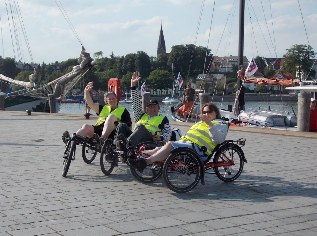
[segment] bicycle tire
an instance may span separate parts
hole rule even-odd
[[[243,152],[240,147],[236,144],[230,143],[228,143],[219,148],[214,157],[213,162],[217,165],[220,163],[227,163],[232,161],[232,165],[228,166],[215,166],[214,169],[216,176],[221,180],[225,182],[231,182],[237,179],[241,174],[243,170],[244,164],[244,156]]]
[[[193,153],[185,150],[180,150],[172,153],[165,161],[163,168],[163,177],[165,182],[169,189],[177,193],[184,193],[189,191],[193,189],[198,183],[201,177],[201,170],[202,166],[200,162],[199,157]]]
[[[89,164],[92,163],[92,162],[95,158],[97,154],[97,151],[94,146],[90,146],[92,145],[86,143],[85,141],[82,146],[82,157],[85,163]]]
[[[141,172],[134,168],[130,166],[130,170],[132,175],[139,181],[144,183],[148,183],[153,182],[159,178],[162,174],[163,164],[161,163],[154,163],[150,165],[149,165]],[[156,143],[150,142],[145,142],[138,145],[137,144],[136,150],[136,154],[140,148],[144,145],[146,145],[144,148],[144,150],[151,150],[157,147],[158,146]],[[135,158],[139,158],[141,156],[135,156]]]
[[[106,141],[103,146],[101,151],[100,158],[100,164],[102,172],[107,176],[109,176],[112,172],[116,165],[115,161],[116,162],[118,158],[116,156],[116,160],[111,161],[113,162],[109,162],[106,160],[106,156],[108,152],[113,152],[111,145],[112,143],[110,141]]]
[[[63,169],[62,176],[65,177],[66,177],[67,174],[70,166],[70,164],[72,160],[75,155],[76,147],[76,142],[75,140],[71,140],[67,142],[66,148],[64,154],[65,155],[63,163]]]

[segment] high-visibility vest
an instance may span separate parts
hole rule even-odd
[[[211,154],[216,145],[217,144],[213,142],[210,135],[209,126],[206,122],[198,122],[190,128],[186,134],[180,138],[180,140],[189,141],[196,144],[201,148],[203,146],[205,146],[207,149],[206,153],[209,155]],[[215,121],[212,121],[213,124],[217,124],[219,122]]]
[[[123,113],[125,109],[124,107],[120,106],[119,106],[115,109],[112,111],[111,112],[111,107],[108,105],[107,105],[103,107],[99,115],[99,118],[96,123],[95,126],[101,125],[107,118],[110,114],[111,114],[115,115],[118,120],[119,121],[120,121]]]
[[[144,114],[136,124],[143,124],[147,130],[151,132],[154,135],[160,135],[156,132],[160,132],[162,130],[158,128],[160,127],[159,126],[162,122],[165,116],[161,115],[156,115],[158,116],[151,117],[147,114]]]

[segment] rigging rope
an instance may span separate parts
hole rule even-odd
[[[272,24],[271,22],[272,27],[270,28],[272,28],[273,42],[274,51],[276,55],[277,58],[277,53],[276,40],[274,28],[274,22],[272,12],[272,5],[271,0],[269,0],[270,11],[271,19]]]
[[[263,13],[266,26],[269,36],[271,43],[272,44],[274,49],[276,50],[274,50],[275,54],[276,59],[277,57],[276,47],[274,47],[274,46],[270,30],[269,29],[266,16],[262,0],[260,1],[261,3],[262,11]]]
[[[16,55],[14,43],[13,37],[11,24],[10,17],[9,13],[8,6],[7,2],[5,2],[6,10],[8,19],[9,29],[11,39],[13,54],[15,61],[16,59]]]
[[[79,37],[78,33],[76,31],[67,13],[63,7],[61,2],[59,0],[55,0],[55,2],[57,6],[61,12],[64,18],[68,24],[71,29],[73,33],[77,39],[81,46],[83,46],[82,42]]]
[[[20,24],[21,29],[23,34],[24,40],[26,44],[30,58],[32,63],[34,63],[33,57],[29,41],[27,35],[25,27],[23,18],[21,12],[20,7],[18,1],[14,1],[15,6],[17,14],[18,19]]]
[[[310,45],[310,43],[307,31],[306,26],[302,12],[301,6],[299,0],[298,0],[298,4],[301,16],[301,17],[303,24],[306,37],[308,45],[309,47]],[[314,62],[310,68],[309,72],[307,74],[305,79],[303,80],[307,80],[309,75],[311,72],[317,59],[315,59]]]
[[[2,56],[4,59],[4,42],[3,37],[4,39],[3,34],[1,20],[1,15],[0,17],[0,21],[1,29],[0,27],[1,32],[2,46]]]
[[[204,9],[205,3],[206,0],[202,0],[200,11],[200,12],[197,25],[196,33],[194,42],[194,46],[196,46],[197,42],[197,39],[201,23],[203,13]],[[191,66],[193,58],[193,52],[192,52],[190,57],[189,68],[188,67],[187,77],[189,77]]]
[[[257,23],[259,28],[264,40],[268,50],[271,55],[272,55],[272,53],[270,47],[269,48],[267,40],[264,34],[261,26],[258,19],[254,9],[251,1],[248,2],[250,2],[250,6],[251,8]]]

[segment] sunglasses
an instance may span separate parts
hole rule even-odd
[[[202,111],[202,114],[208,114],[214,112],[212,111]]]

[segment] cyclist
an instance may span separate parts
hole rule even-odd
[[[84,90],[84,97],[87,103],[87,105],[99,115],[99,119],[97,121],[95,125],[84,124],[76,133],[78,136],[92,138],[95,132],[101,138],[101,142],[109,138],[114,138],[116,134],[116,129],[119,131],[117,132],[127,136],[130,134],[131,130],[132,123],[131,119],[130,114],[127,109],[123,107],[118,105],[118,101],[115,93],[111,91],[104,95],[104,99],[106,104],[103,106],[98,103],[95,103],[91,95],[91,92],[93,88],[93,82],[89,82]],[[63,140],[66,140],[69,135],[68,131],[65,131],[63,135]],[[117,127],[119,121],[119,125],[117,129]]]
[[[141,78],[139,72],[134,72],[131,79],[131,88],[132,102],[133,112],[136,124],[135,128],[128,138],[125,140],[123,136],[117,138],[121,141],[118,141],[117,146],[119,150],[123,150],[126,143],[124,142],[128,141],[129,145],[135,146],[142,142],[151,141],[157,142],[160,141],[166,142],[170,140],[172,133],[168,118],[164,115],[159,114],[160,107],[157,100],[152,100],[147,104],[145,113],[142,110],[141,99],[137,87],[137,83]]]
[[[201,121],[195,124],[188,130],[186,134],[181,137],[179,141],[170,141],[166,143],[163,147],[145,151],[143,153],[143,157],[136,160],[132,158],[129,158],[128,161],[131,166],[137,169],[141,172],[146,168],[146,166],[155,162],[165,160],[169,155],[172,150],[178,148],[182,147],[193,148],[204,161],[210,155],[217,144],[224,142],[228,131],[228,125],[219,120],[220,116],[219,110],[215,104],[211,103],[206,103],[203,107],[200,115]],[[203,145],[206,149],[206,151],[203,150]]]

